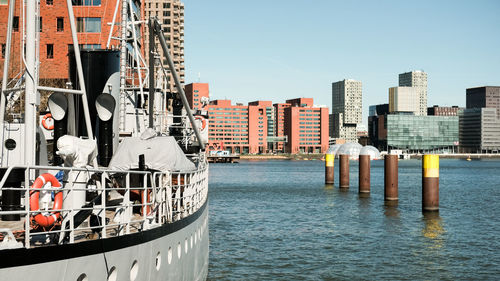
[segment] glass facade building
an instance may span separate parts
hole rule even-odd
[[[399,149],[412,151],[444,149],[453,149],[453,147],[458,145],[459,135],[459,127],[458,116],[426,116],[400,115],[388,114],[386,119],[387,137],[387,147],[394,149]]]

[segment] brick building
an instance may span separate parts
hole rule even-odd
[[[457,106],[447,107],[443,107],[436,105],[432,106],[434,107],[428,107],[427,111],[427,115],[440,116],[457,116],[459,111],[459,110],[464,109]]]
[[[228,150],[234,153],[262,153],[266,151],[267,147],[267,138],[266,140],[267,124],[266,107],[261,105],[252,105],[248,106],[240,105],[232,105],[230,100],[216,100],[210,102],[208,107],[209,121],[209,150]]]
[[[328,149],[329,143],[329,109],[325,107],[321,108],[312,107],[312,99],[297,99],[286,101],[293,106],[287,108],[284,110],[285,128],[284,132],[288,137],[288,141],[286,144],[286,152],[291,153],[324,153]]]
[[[68,55],[72,45],[71,29],[65,0],[40,0],[40,48],[39,52],[40,66],[40,79],[69,79],[69,64]],[[118,0],[73,0],[73,7],[76,23],[78,41],[81,48],[90,49],[105,49],[110,29],[108,23],[112,22],[113,15],[115,6]],[[20,72],[20,39],[22,35],[22,27],[24,21],[20,15],[20,10],[19,6],[22,1],[17,1],[13,23],[14,32],[12,38],[10,72],[12,78]],[[0,43],[2,47],[2,55],[0,61],[0,67],[3,72],[3,63],[5,54],[8,11],[7,1],[0,1]],[[116,40],[111,40],[110,47],[117,48],[120,43]],[[140,1],[133,1],[137,8],[141,8]],[[113,34],[120,28],[115,26]],[[120,20],[119,14],[116,21]]]
[[[201,110],[202,106],[202,99],[204,98],[209,99],[209,84],[207,83],[192,83],[185,86],[185,93],[190,107],[193,111],[200,110]]]
[[[275,110],[275,136],[278,137],[284,138],[286,136],[285,131],[285,109],[291,106],[291,104],[287,103],[277,103],[273,105]],[[276,143],[275,147],[275,151],[278,152],[285,152],[285,143],[287,142],[281,141],[280,141]]]

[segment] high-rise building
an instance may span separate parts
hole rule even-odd
[[[414,87],[419,101],[419,110],[417,115],[421,115],[423,116],[427,115],[427,73],[418,70],[399,74],[399,87]]]
[[[335,139],[348,142],[357,142],[357,125],[362,122],[362,82],[349,79],[344,80],[332,83],[332,111],[334,122],[333,135],[331,136]]]
[[[156,17],[160,23],[176,70],[179,75],[181,84],[184,84],[185,80],[184,51],[184,4],[179,0],[144,0],[145,10],[145,15],[148,20],[151,17]],[[160,87],[170,93],[178,93],[171,72],[169,71],[167,62],[158,40],[156,44],[156,49],[162,63],[167,73],[167,76],[164,82]],[[150,47],[148,42],[149,38],[149,32],[148,28],[145,28],[144,42],[146,53],[149,54]],[[160,74],[163,72],[159,63],[155,64],[155,73]],[[149,61],[149,56],[146,55],[146,60]]]
[[[466,109],[459,112],[460,147],[462,152],[470,153],[471,152],[496,152],[500,151],[500,87],[496,86],[486,86],[482,87],[470,88],[466,90]]]
[[[497,114],[500,116],[500,86],[486,86],[482,87],[470,88],[466,89],[466,109],[475,108],[494,108],[497,110]]]
[[[420,103],[416,88],[414,87],[393,87],[389,89],[389,112],[394,113],[398,112],[399,113],[405,112],[406,113],[412,113],[415,115],[420,115]]]

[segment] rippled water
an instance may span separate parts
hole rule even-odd
[[[335,163],[335,188],[327,187],[324,183],[324,161],[245,161],[238,164],[211,164],[210,169],[210,253],[209,280],[340,280],[344,279],[465,280],[500,279],[500,161],[470,161],[441,159],[440,164],[440,213],[436,216],[424,216],[421,211],[421,162],[417,160],[399,161],[399,206],[385,206],[383,198],[383,161],[372,161],[371,194],[369,198],[360,198],[358,194],[358,162],[350,161],[350,188],[347,192],[338,190],[338,162]]]

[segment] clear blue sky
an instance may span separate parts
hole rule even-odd
[[[500,0],[450,1],[406,1],[252,0],[182,0],[185,4],[185,47],[186,83],[197,82],[200,73],[200,82],[209,82],[211,99],[221,99],[225,98],[244,103],[255,100],[270,100],[274,103],[297,97],[313,97],[316,104],[326,105],[331,109],[331,83],[347,78],[363,81],[363,119],[366,124],[368,105],[387,103],[389,87],[397,86],[399,73],[414,70],[423,70],[428,73],[428,104],[465,106],[465,88],[486,85],[500,85]]]

